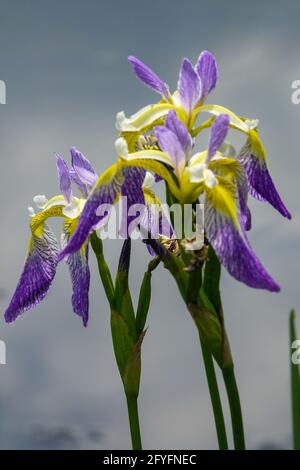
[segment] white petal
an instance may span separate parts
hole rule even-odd
[[[48,201],[48,200],[45,195],[36,195],[33,199],[34,202],[39,209],[43,209],[47,203]]]
[[[190,180],[190,182],[195,183],[199,183],[203,181],[204,179],[204,172],[206,169],[206,164],[204,163],[199,163],[189,166]]]
[[[33,207],[29,206],[28,209],[29,216],[32,218],[36,215],[34,210]]]
[[[247,119],[245,122],[245,123],[247,126],[249,130],[253,130],[257,128],[259,124],[259,119]]]
[[[63,210],[63,214],[67,217],[71,219],[74,219],[80,216],[81,213],[84,205],[82,202],[83,200],[74,197],[71,202],[71,203],[66,205]]]
[[[146,173],[142,187],[147,189],[151,189],[153,186],[155,182],[155,178],[152,173],[151,173],[147,171]]]
[[[118,156],[124,156],[128,155],[128,148],[126,140],[123,137],[119,137],[115,142],[115,149]]]
[[[214,174],[211,170],[207,169],[206,168],[203,172],[204,176],[204,181],[206,186],[210,188],[211,188],[217,185],[218,183],[218,182]]]

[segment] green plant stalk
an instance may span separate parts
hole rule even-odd
[[[291,388],[292,410],[292,415],[293,437],[293,446],[294,450],[300,450],[300,375],[299,364],[294,364],[290,357],[291,369]],[[293,309],[290,313],[290,326],[289,324],[290,332],[290,344],[297,340],[297,336],[295,322],[295,313]]]
[[[132,450],[142,450],[142,446],[140,428],[139,421],[138,406],[138,402],[137,397],[133,396],[126,395],[128,413],[130,428],[132,444]]]
[[[217,436],[219,448],[221,450],[228,450],[228,445],[224,417],[214,365],[212,355],[202,340],[199,328],[197,327],[199,336],[208,386],[213,412]],[[164,261],[165,266],[173,276],[178,286],[184,302],[188,305],[189,302],[197,302],[202,280],[202,274],[201,269],[190,273],[189,274],[183,271],[183,266],[179,266],[179,261],[175,261],[168,253]]]
[[[116,292],[110,271],[105,259],[103,251],[103,245],[102,240],[98,238],[97,234],[93,233],[91,236],[91,245],[96,257],[97,261],[99,274],[108,300],[111,310],[111,323],[114,318],[118,318],[121,322],[121,317],[115,309],[115,298]],[[141,450],[142,446],[139,421],[138,406],[138,393],[132,393],[126,390],[126,387],[122,378],[123,385],[126,398],[132,446],[132,450]],[[113,343],[116,341],[113,334]],[[120,364],[117,365],[120,371]],[[115,344],[114,349],[115,351]]]
[[[241,406],[238,389],[235,378],[234,370],[233,366],[222,369],[222,372],[227,393],[229,403],[231,418],[233,435],[234,445],[235,450],[245,450],[245,444],[244,431]]]
[[[211,354],[202,340],[199,331],[199,336],[205,369],[208,385],[214,416],[216,430],[219,448],[221,450],[228,450],[228,444],[225,424],[221,400],[214,366],[213,358]]]

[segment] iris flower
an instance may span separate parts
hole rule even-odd
[[[177,90],[171,94],[167,85],[147,66],[131,55],[129,59],[138,78],[161,95],[161,101],[142,109],[129,119],[122,113],[117,116],[117,125],[120,135],[115,144],[117,161],[98,178],[85,156],[75,149],[71,149],[72,167],[69,171],[66,164],[58,155],[57,160],[61,194],[47,201],[42,197],[34,198],[42,210],[35,216],[31,208],[31,237],[25,267],[11,302],[5,314],[6,321],[11,322],[21,313],[39,303],[45,296],[54,277],[58,261],[66,258],[70,269],[73,287],[72,303],[74,311],[81,316],[85,325],[88,319],[88,292],[89,286],[88,247],[90,234],[107,221],[107,213],[99,212],[99,207],[106,204],[115,204],[121,196],[127,196],[127,205],[155,202],[156,197],[152,190],[143,187],[146,173],[155,181],[162,179],[166,182],[169,190],[180,204],[192,204],[203,199],[205,203],[205,235],[220,260],[234,278],[252,287],[276,291],[280,288],[267,272],[251,248],[246,233],[251,228],[251,215],[247,204],[248,192],[257,199],[270,202],[284,217],[291,218],[276,189],[267,168],[266,154],[257,129],[258,121],[239,117],[223,106],[204,104],[217,82],[217,68],[215,60],[211,53],[203,51],[194,68],[188,59],[184,59],[181,66]],[[55,237],[46,224],[47,218],[59,215],[64,218],[62,242],[63,248],[60,253]],[[246,142],[237,156],[225,140],[230,128],[237,130],[246,135]],[[211,128],[207,149],[203,151],[196,151],[195,139],[204,128]],[[198,126],[196,122],[201,112],[209,112],[213,117]],[[73,196],[71,182],[79,186],[80,198]],[[130,217],[125,222],[129,225]]]
[[[222,106],[213,104],[204,104],[208,97],[215,87],[219,75],[215,58],[209,51],[202,51],[194,67],[187,58],[183,59],[180,70],[177,90],[172,95],[168,87],[161,78],[145,64],[135,57],[129,56],[129,60],[137,77],[146,85],[161,95],[161,99],[158,103],[146,106],[128,119],[123,112],[118,113],[116,121],[116,127],[127,140],[131,152],[134,148],[135,142],[139,135],[148,131],[154,124],[163,123],[165,117],[171,109],[176,110],[177,114],[193,136],[196,135],[211,124],[211,120],[206,121],[197,127],[194,126],[200,114],[209,112],[213,117],[222,114],[227,114],[230,119],[230,126],[247,136],[246,142],[239,155],[240,160],[246,170],[249,189],[252,196],[261,201],[267,201],[285,217],[290,220],[291,216],[278,194],[267,167],[266,153],[258,132],[258,119],[239,118],[234,112]]]
[[[213,247],[222,263],[233,277],[252,287],[266,289],[270,291],[279,291],[279,286],[267,272],[253,251],[246,236],[246,229],[250,228],[251,218],[249,209],[247,205],[248,183],[245,169],[239,158],[224,156],[220,150],[224,144],[230,125],[230,116],[221,113],[212,123],[210,136],[207,150],[192,154],[193,140],[186,127],[176,114],[175,110],[171,110],[165,120],[165,126],[155,126],[154,132],[159,150],[155,149],[141,150],[129,154],[126,142],[123,137],[118,139],[116,146],[119,156],[119,161],[107,171],[111,173],[111,184],[113,184],[113,173],[124,166],[143,167],[158,174],[167,181],[171,190],[180,203],[193,203],[203,196],[205,201],[205,235]],[[100,179],[95,186],[91,202],[87,202],[77,228],[69,243],[60,255],[60,259],[78,250],[85,241],[93,223],[94,199],[98,204],[102,204],[104,188]]]
[[[89,218],[89,226],[88,233],[83,235],[84,241],[79,248],[68,255],[66,259],[70,272],[73,290],[72,299],[73,311],[81,317],[86,327],[89,314],[89,296],[90,274],[88,262],[89,252],[89,240],[91,233],[103,227],[109,218],[109,207],[117,202],[121,196],[126,197],[129,208],[134,204],[157,207],[160,205],[160,201],[151,190],[154,178],[142,168],[122,168],[117,171],[110,183],[106,184],[107,174],[103,175],[99,178],[89,161],[77,150],[73,147],[71,151],[72,164],[70,169],[60,155],[56,155],[56,163],[61,194],[48,200],[44,195],[38,195],[34,197],[34,201],[40,211],[36,215],[33,208],[29,207],[31,237],[24,268],[12,299],[5,313],[5,322],[12,322],[21,314],[39,304],[45,297],[50,287],[54,277],[59,259],[58,255],[60,250],[56,237],[47,224],[47,220],[52,217],[60,217],[64,218],[61,240],[62,248],[67,247],[72,236],[76,232],[76,238],[82,229],[82,223],[92,205],[94,210]],[[158,226],[152,224],[156,231],[152,236],[171,235],[172,231],[166,217],[161,212]],[[101,183],[101,200],[103,211],[97,216],[98,202],[97,191],[91,191],[97,181]],[[146,213],[141,216],[140,222],[145,232],[151,229],[151,217],[147,218]],[[121,213],[127,229],[134,216]],[[79,192],[79,197],[74,196],[72,188],[74,184]],[[154,254],[149,246],[149,251]]]

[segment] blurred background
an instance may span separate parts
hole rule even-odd
[[[253,225],[250,241],[265,265],[282,287],[280,295],[249,289],[223,273],[222,287],[226,323],[232,348],[244,414],[247,445],[251,448],[291,448],[288,317],[289,308],[294,307],[300,312],[299,274],[299,233],[300,107],[291,103],[291,82],[300,78],[299,41],[300,4],[296,1],[280,2],[254,0],[250,3],[237,1],[119,0],[106,1],[0,0],[0,77],[7,85],[7,105],[0,105],[0,208],[1,231],[0,309],[4,311],[14,290],[26,252],[29,234],[27,208],[36,194],[55,195],[58,191],[54,152],[59,152],[68,159],[70,146],[75,145],[89,158],[99,173],[114,160],[115,115],[120,109],[129,114],[158,98],[135,79],[126,58],[131,53],[150,64],[174,90],[182,57],[189,56],[194,62],[203,48],[212,51],[217,57],[220,76],[218,86],[209,101],[227,106],[239,114],[260,119],[261,134],[267,150],[272,176],[294,219],[289,223],[269,206],[252,201]],[[0,365],[0,447],[8,449],[130,448],[125,400],[112,349],[108,305],[91,255],[92,282],[90,300],[90,321],[86,330],[71,309],[71,291],[67,268],[61,264],[48,298],[35,310],[25,313],[15,324],[6,326],[1,319],[0,338],[7,344],[7,365]],[[161,267],[155,271],[153,279],[153,298],[148,320],[149,329],[144,342],[140,403],[141,428],[145,449],[212,449],[218,446],[196,330],[168,273]],[[131,274],[132,289],[136,296],[149,256],[143,244],[135,242]],[[104,245],[110,265],[115,269],[120,247],[119,241],[110,241]]]

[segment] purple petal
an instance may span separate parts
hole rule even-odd
[[[4,315],[6,323],[13,322],[22,313],[38,305],[43,300],[47,293],[54,277],[57,265],[58,247],[57,242],[55,237],[48,227],[44,224],[42,236],[32,235],[29,252],[25,264],[24,268],[11,301]]]
[[[173,163],[175,169],[179,171],[184,167],[186,161],[184,152],[180,142],[177,136],[172,131],[165,127],[161,126],[156,126],[154,130],[156,138],[157,138],[160,148],[170,156]]]
[[[171,110],[168,114],[165,121],[165,126],[176,135],[180,143],[183,150],[186,155],[188,154],[191,148],[192,144],[192,140],[190,135],[186,127],[180,119],[178,118],[175,110]]]
[[[214,121],[211,127],[211,131],[210,136],[208,150],[208,159],[212,158],[216,152],[223,143],[227,135],[229,130],[230,118],[227,114],[220,114]]]
[[[242,149],[240,153],[239,158],[245,169],[248,179],[249,193],[255,198],[262,201],[267,201],[286,218],[291,219],[291,214],[285,206],[281,198],[276,189],[265,162],[263,158],[258,157],[254,153],[250,142],[248,141]]]
[[[239,204],[240,214],[240,222],[243,229],[247,231],[251,230],[251,213],[247,203],[248,199],[248,189],[247,178],[243,167],[240,165],[242,171],[239,171],[237,178],[237,187]]]
[[[214,56],[208,51],[203,51],[200,55],[197,62],[196,67],[197,72],[201,80],[202,87],[201,94],[201,101],[203,102],[207,97],[210,92],[215,88],[218,76],[217,64]]]
[[[76,185],[84,198],[87,198],[88,194],[88,190],[87,185],[82,182],[75,170],[71,169],[70,171],[70,175],[71,179]]]
[[[108,183],[95,186],[88,199],[85,205],[79,220],[78,225],[68,244],[59,255],[59,261],[63,259],[66,256],[79,250],[88,238],[90,233],[101,221],[105,219],[108,210],[105,206],[111,206],[115,201],[120,192],[123,181],[123,175],[119,172],[114,175]],[[103,211],[99,209],[104,209]]]
[[[278,285],[267,272],[251,248],[249,243],[246,238],[245,234],[240,231],[228,217],[215,210],[207,196],[205,206],[205,228],[207,237],[214,249],[220,261],[233,277],[251,287],[265,289],[273,292],[277,292],[281,289]]]
[[[62,194],[68,202],[70,202],[72,197],[71,178],[69,170],[67,165],[60,155],[56,154],[56,162],[59,181],[60,190]]]
[[[129,56],[128,59],[133,68],[135,74],[142,82],[155,91],[163,96],[164,99],[169,100],[169,93],[168,86],[145,64],[134,56]]]
[[[186,112],[190,115],[194,107],[198,101],[200,96],[201,90],[201,84],[200,79],[198,75],[195,71],[190,61],[186,57],[182,63],[179,76],[178,87],[179,94],[181,103]]]
[[[91,187],[97,182],[98,177],[88,159],[86,159],[82,153],[78,151],[74,146],[70,149],[72,161],[72,166],[82,183],[87,185]]]
[[[88,262],[88,254],[89,246],[87,242],[76,252],[69,255],[66,259],[70,272],[73,292],[72,297],[72,304],[74,312],[82,318],[83,325],[87,326],[89,314],[89,298],[90,276],[90,272]],[[73,231],[72,226],[74,222],[73,220],[65,223],[63,232],[62,241],[63,247],[67,244]]]
[[[146,171],[144,169],[135,167],[129,167],[124,169],[124,181],[122,185],[122,197],[126,199],[126,204],[124,204],[124,199],[122,199],[123,206],[122,209],[122,218],[120,232],[125,239],[128,235],[128,225],[136,218],[133,216],[128,216],[128,211],[132,205],[137,204],[145,204],[144,194],[142,188],[143,183],[145,176]]]

